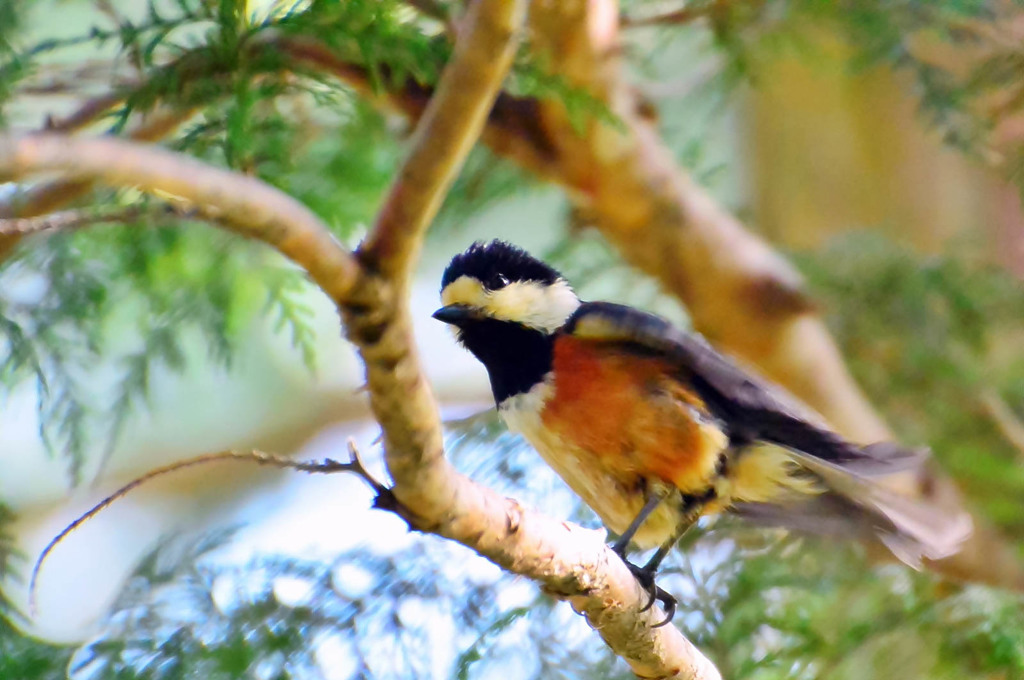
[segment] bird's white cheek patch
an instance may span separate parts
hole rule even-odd
[[[487,291],[478,279],[463,275],[444,288],[441,297],[443,305],[464,305],[478,309],[486,316],[496,319],[516,322],[547,332],[552,332],[562,326],[579,305],[579,300],[567,282],[560,280],[551,285],[533,281],[517,281],[495,291]]]
[[[464,305],[484,310],[487,300],[487,296],[481,283],[477,279],[467,276],[461,276],[444,288],[441,294],[441,301],[444,306],[457,305]]]
[[[566,281],[559,280],[554,283],[547,285],[532,281],[514,282],[490,295],[489,310],[495,317],[513,321],[548,332],[552,332],[560,328],[581,303]]]

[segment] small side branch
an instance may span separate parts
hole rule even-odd
[[[21,217],[34,217],[51,211],[85,194],[93,184],[86,180],[57,180],[28,190],[0,203],[0,218]],[[151,115],[129,133],[128,138],[138,141],[158,141],[193,116],[194,111],[190,109],[173,109],[160,111]],[[121,97],[114,93],[89,101],[69,117],[51,123],[45,131],[57,133],[71,133],[90,123],[119,101]],[[11,253],[23,237],[16,235],[0,235],[0,264]]]
[[[226,225],[236,232],[268,243],[305,268],[320,287],[335,299],[343,299],[350,292],[359,272],[359,266],[351,255],[309,209],[283,192],[259,180],[208,165],[190,157],[153,146],[144,146],[112,138],[78,138],[49,133],[20,137],[0,136],[0,179],[17,179],[38,172],[59,171],[87,182],[98,181],[117,187],[135,187],[148,193],[176,197],[191,205],[208,217]]]
[[[980,396],[980,401],[986,413],[1007,441],[1017,450],[1019,459],[1024,463],[1024,424],[1011,407],[996,391],[991,389],[983,392]]]
[[[23,236],[51,231],[74,230],[101,224],[127,224],[145,221],[155,222],[170,217],[184,219],[199,217],[198,211],[168,204],[157,208],[146,208],[135,206],[107,208],[92,210],[70,210],[33,217],[0,219],[0,237],[9,236]]]
[[[151,470],[121,487],[106,497],[66,527],[47,544],[34,563],[29,580],[29,610],[35,616],[37,585],[42,567],[51,553],[66,537],[108,507],[142,485],[159,477],[188,468],[211,463],[227,461],[252,463],[282,469],[289,469],[315,474],[331,474],[341,472],[355,473],[369,485],[379,496],[389,493],[387,489],[368,472],[354,443],[350,439],[348,445],[350,457],[349,462],[340,462],[329,458],[322,461],[297,461],[256,450],[243,452],[227,451],[202,455],[177,462]]]

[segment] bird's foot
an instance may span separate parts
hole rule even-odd
[[[670,623],[674,617],[677,603],[676,598],[662,588],[658,587],[655,581],[655,571],[644,567],[639,567],[624,559],[625,563],[633,575],[641,585],[649,596],[648,602],[640,611],[644,612],[651,608],[656,601],[661,603],[666,613],[666,618],[652,627],[656,628],[664,626]]]

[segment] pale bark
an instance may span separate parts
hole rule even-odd
[[[23,193],[16,193],[12,198],[0,202],[0,218],[33,217],[50,212],[87,193],[93,187],[89,182],[78,180],[58,180],[34,187]],[[128,138],[138,141],[155,141],[164,137],[194,115],[191,109],[161,111],[154,113],[128,133]],[[53,121],[46,127],[48,132],[73,132],[87,125],[118,103],[122,97],[111,94],[88,101],[75,112],[63,120]],[[23,238],[20,234],[0,234],[0,264],[10,255]]]
[[[134,187],[142,191],[187,202],[206,215],[242,234],[263,240],[303,265],[317,283],[332,297],[342,297],[350,291],[358,271],[355,261],[309,209],[286,194],[256,179],[210,166],[195,159],[156,147],[149,147],[114,138],[79,138],[50,133],[42,133],[18,138],[0,137],[0,180],[18,179],[30,173],[56,171],[85,183],[100,182],[115,187]]]

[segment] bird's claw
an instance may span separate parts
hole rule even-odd
[[[676,598],[656,584],[654,572],[636,565],[624,560],[633,575],[641,585],[649,596],[649,600],[640,611],[645,612],[651,608],[656,601],[661,603],[666,613],[666,618],[652,627],[656,628],[664,626],[670,623],[674,617],[677,603]]]

